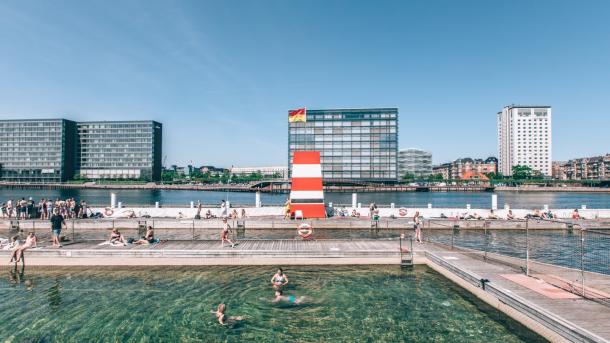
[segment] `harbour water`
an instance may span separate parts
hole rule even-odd
[[[210,267],[84,268],[27,269],[23,274],[9,270],[4,265],[1,270],[5,276],[0,281],[0,341],[127,342],[165,341],[202,342],[317,342],[329,340],[336,342],[540,342],[544,340],[518,323],[489,306],[427,267],[417,266],[412,270],[402,270],[397,266],[301,266],[284,270],[290,281],[284,294],[305,297],[302,305],[272,304],[273,294],[269,282],[275,267]],[[211,311],[221,302],[226,303],[228,316],[245,316],[245,320],[227,327],[219,325]]]
[[[448,192],[444,193],[434,192],[421,193],[417,192],[381,192],[358,194],[358,201],[364,205],[374,202],[380,205],[388,205],[393,203],[397,206],[412,207],[427,207],[429,203],[434,207],[442,207],[465,208],[468,203],[474,208],[491,208],[491,192]],[[153,205],[156,201],[163,205],[187,205],[192,201],[207,204],[219,204],[221,200],[230,200],[233,204],[254,206],[256,194],[239,192],[218,192],[175,190],[117,190],[117,197],[125,206],[144,205]],[[507,204],[514,208],[536,209],[547,205],[551,208],[579,208],[583,205],[593,209],[610,207],[610,193],[535,192],[498,192],[498,205],[501,207]],[[85,200],[91,205],[107,205],[110,201],[110,190],[94,189],[43,190],[12,189],[0,188],[0,201],[32,197],[37,200],[41,198],[67,198],[72,197]],[[351,204],[352,193],[325,193],[325,201],[337,204]],[[285,202],[287,195],[263,193],[261,197],[263,205],[279,205]]]

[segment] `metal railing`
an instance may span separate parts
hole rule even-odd
[[[523,228],[517,229],[501,230],[490,228],[490,222],[483,223],[483,228],[462,228],[457,224],[446,224],[447,229],[424,229],[424,237],[426,241],[442,245],[485,260],[509,265],[529,276],[543,280],[558,287],[586,298],[610,305],[610,229],[584,227],[580,222],[530,218],[523,221]],[[562,224],[563,229],[545,229],[537,228],[544,222]]]

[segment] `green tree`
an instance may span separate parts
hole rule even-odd
[[[444,180],[443,175],[441,174],[433,174],[429,176],[428,177],[428,181],[431,182],[440,182]]]
[[[517,165],[512,167],[512,169],[513,179],[520,180],[531,179],[533,175],[533,170],[528,166],[521,165]]]
[[[413,173],[407,172],[403,175],[403,181],[409,182],[415,180],[415,175]]]

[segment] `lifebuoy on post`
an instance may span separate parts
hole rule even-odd
[[[105,216],[109,217],[113,215],[114,212],[113,211],[111,208],[106,208],[104,213],[105,215]]]
[[[405,208],[400,208],[399,211],[399,216],[403,217],[407,215],[407,209]]]
[[[297,231],[298,234],[301,238],[306,239],[310,237],[313,233],[313,228],[310,224],[304,223],[303,223],[298,226]]]

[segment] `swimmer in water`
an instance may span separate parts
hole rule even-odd
[[[283,272],[282,268],[278,268],[277,272],[274,275],[271,280],[272,285],[274,290],[278,290],[282,288],[286,285],[288,284],[288,279],[286,275]]]
[[[283,292],[280,290],[276,290],[275,293],[275,297],[271,302],[275,303],[282,302],[282,301],[297,305],[302,303],[305,299],[305,297],[304,296],[300,297],[296,297],[291,295],[287,296],[283,295]]]
[[[214,313],[217,318],[219,323],[226,326],[229,325],[234,325],[236,322],[244,320],[246,318],[243,316],[230,316],[232,317],[227,316],[225,312],[226,310],[226,305],[222,303],[220,304],[219,304],[216,311],[212,310],[211,312]]]

